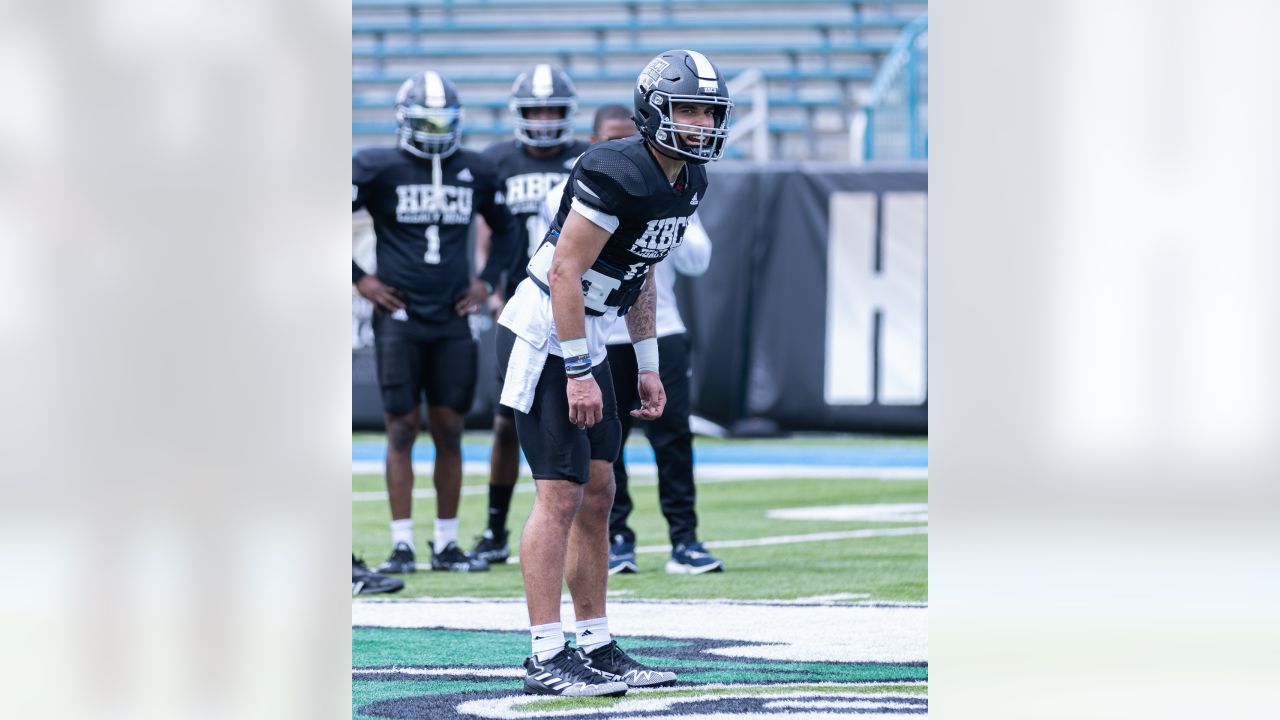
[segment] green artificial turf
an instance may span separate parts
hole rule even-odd
[[[852,593],[858,600],[927,601],[927,534],[914,535],[830,540],[753,547],[710,549],[725,562],[726,572],[692,577],[665,574],[665,553],[643,553],[638,556],[640,574],[612,576],[609,588],[614,597],[673,599],[791,599]],[[836,505],[927,502],[927,480],[779,478],[775,479],[700,483],[698,490],[699,537],[705,542],[751,539],[880,528],[920,527],[920,522],[851,522],[768,519],[769,509]],[[522,581],[516,564],[497,565],[488,573],[460,574],[423,570],[403,577],[407,586],[397,597],[523,597]],[[386,557],[390,548],[388,503],[383,499],[353,501],[353,550],[373,567]],[[632,493],[635,508],[630,521],[640,547],[668,544],[666,524],[661,514],[652,477],[636,477]],[[486,523],[486,476],[468,475],[463,484],[475,494],[463,494],[460,510],[460,544],[468,550]],[[512,552],[519,554],[518,538],[532,505],[531,479],[522,477],[513,499],[509,527],[513,534]],[[426,542],[431,539],[434,498],[414,499],[419,564],[428,564]],[[385,489],[382,475],[354,475],[353,492],[380,492]],[[925,440],[847,438],[852,441],[886,444],[909,442],[923,444]],[[430,474],[418,478],[417,488],[431,488]],[[382,442],[381,435],[355,436],[357,441]],[[730,441],[750,446],[787,441]],[[833,444],[833,439],[823,437],[823,445]]]

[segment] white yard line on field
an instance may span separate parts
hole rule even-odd
[[[820,542],[880,537],[928,534],[928,526],[907,527],[824,532],[800,535],[789,535],[737,540],[710,541],[703,543],[706,548],[714,549],[752,547],[812,542]],[[669,545],[651,545],[636,547],[636,553],[643,554],[670,553],[673,548]],[[519,556],[512,556],[508,561],[518,565]]]
[[[701,485],[748,481],[758,481],[782,478],[848,479],[904,480],[927,479],[927,468],[902,468],[740,464],[703,464],[695,466],[696,482]],[[633,487],[656,487],[656,466],[650,463],[629,466],[629,473],[634,476],[628,484]],[[386,471],[382,461],[353,461],[353,474],[382,474]],[[386,501],[386,491],[359,491],[352,494],[352,502],[373,501]],[[532,493],[533,487],[527,466],[522,465],[520,480],[516,487],[516,493]],[[464,473],[474,475],[487,475],[489,471],[488,463],[470,462],[464,464]],[[414,463],[415,475],[428,481],[433,468],[432,463]],[[488,495],[487,485],[463,486],[462,494],[467,496]],[[435,497],[434,489],[427,487],[415,489],[413,496],[418,499]]]

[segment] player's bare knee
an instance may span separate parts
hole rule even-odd
[[[615,485],[610,474],[607,479],[601,479],[595,478],[585,489],[581,512],[591,518],[607,518],[612,507],[615,493]]]
[[[589,492],[583,501],[581,512],[595,518],[607,518],[613,504],[614,494],[612,485],[606,488],[602,488],[593,492]]]
[[[559,519],[564,518],[566,524],[570,522],[583,502],[584,494],[582,486],[563,480],[536,480],[536,488],[535,509],[541,511],[545,515],[549,515]]]
[[[443,411],[432,409],[430,419],[430,431],[438,453],[454,454],[461,452],[461,442],[464,426],[463,416],[453,411]]]
[[[399,453],[406,453],[411,451],[417,435],[417,414],[408,414],[399,416],[387,417],[386,424],[389,451]]]

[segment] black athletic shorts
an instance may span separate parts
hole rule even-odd
[[[567,379],[562,358],[549,354],[537,385],[533,403],[528,414],[513,410],[519,443],[535,479],[563,479],[585,485],[589,479],[589,460],[615,461],[621,448],[621,432],[611,374],[607,361],[593,368],[592,372],[600,389],[603,402],[602,420],[589,429],[580,429],[569,421],[566,388]],[[497,339],[498,363],[500,380],[504,380],[508,361],[515,339],[514,332],[499,325]]]
[[[373,319],[373,325],[379,382],[385,413],[402,416],[419,403],[424,392],[429,406],[445,406],[464,414],[470,409],[474,396],[477,374],[477,346],[465,317],[443,323],[430,323],[418,319],[398,320],[383,312],[376,312]]]

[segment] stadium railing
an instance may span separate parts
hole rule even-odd
[[[922,15],[905,28],[881,66],[862,102],[862,110],[851,124],[851,149],[855,161],[928,159],[927,136],[927,15]]]

